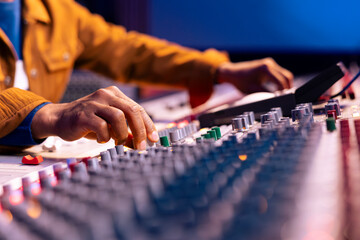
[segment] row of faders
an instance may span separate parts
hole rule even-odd
[[[161,145],[165,147],[169,147],[171,144],[184,143],[184,139],[190,136],[191,136],[198,131],[198,126],[194,123],[189,123],[183,124],[184,122],[181,123],[177,125],[175,123],[174,126],[169,127],[163,130],[159,131],[159,135],[160,139],[159,141],[160,145]]]
[[[23,179],[23,190],[13,190],[8,187],[4,188],[4,194],[1,199],[0,232],[0,239],[92,239],[171,239],[280,239],[284,237],[284,227],[291,218],[297,199],[296,193],[311,157],[302,154],[316,147],[317,138],[321,133],[318,125],[312,121],[311,105],[304,105],[297,108],[293,116],[297,124],[290,124],[288,118],[282,117],[281,109],[275,108],[263,116],[261,126],[253,120],[253,113],[246,113],[234,119],[234,130],[218,138],[203,138],[190,144],[174,144],[170,147],[157,146],[142,152],[126,150],[121,145],[100,154],[102,158],[71,159],[66,166],[56,163],[53,176],[40,171],[40,189],[30,184],[27,179]],[[170,130],[169,137],[175,142],[179,142],[176,136],[173,140]],[[291,232],[285,237],[291,239]]]

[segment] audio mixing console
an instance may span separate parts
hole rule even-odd
[[[1,197],[0,230],[0,239],[75,239],[161,239],[360,239],[360,231],[357,226],[359,221],[360,137],[360,105],[356,102],[332,100],[322,106],[313,106],[307,103],[298,105],[291,111],[291,117],[283,117],[281,108],[274,106],[257,121],[251,111],[233,117],[230,125],[215,126],[199,129],[199,122],[182,122],[168,124],[160,133],[160,141],[145,151],[137,151],[121,146],[115,146],[87,157],[71,158],[51,164],[47,163],[46,168],[39,171],[36,179],[27,175],[21,178],[21,186],[9,182],[3,185],[3,193]],[[323,114],[316,115],[312,112],[314,107],[323,109]]]

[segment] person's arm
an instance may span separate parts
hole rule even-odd
[[[210,96],[212,92],[218,66],[223,63],[230,61],[226,53],[210,49],[203,52],[185,47],[163,40],[133,31],[127,32],[125,28],[105,22],[103,18],[97,15],[91,14],[87,9],[75,3],[71,6],[78,17],[78,33],[80,44],[83,48],[82,52],[77,58],[75,64],[76,68],[88,69],[122,82],[130,82],[138,84],[158,85],[173,88],[188,89],[190,93],[190,102],[193,107],[206,101]]]
[[[2,138],[14,131],[35,108],[40,105],[49,101],[31,92],[15,88],[10,88],[0,92],[0,138]]]
[[[92,14],[80,5],[73,4],[79,17],[79,37],[84,49],[77,60],[76,65],[81,68],[90,69],[114,79],[125,82],[135,82],[139,84],[154,84],[188,89],[190,97],[190,104],[195,107],[205,102],[211,95],[214,83],[228,82],[233,84],[241,91],[247,93],[258,91],[267,91],[263,84],[268,81],[272,82],[280,89],[291,87],[293,77],[291,73],[277,64],[271,58],[237,63],[231,63],[226,53],[210,49],[203,52],[185,47],[160,39],[132,31],[128,32],[123,27],[110,24],[104,21],[100,16]]]
[[[266,88],[265,84],[269,82],[276,86],[279,90],[292,87],[293,75],[291,72],[278,65],[272,58],[265,58],[259,60],[247,61],[236,63],[225,63],[219,66],[217,74],[217,79],[218,83],[222,83],[226,82],[230,83],[234,85],[240,90],[245,93],[249,93],[265,91],[270,91]]]
[[[39,110],[44,106],[50,102],[46,103],[43,103],[33,109],[26,117],[17,128],[7,135],[1,138],[0,139],[0,145],[9,146],[30,146],[40,144],[44,140],[46,139],[34,139],[31,130],[31,126],[33,118],[37,112]]]
[[[117,87],[107,87],[109,88],[100,89],[89,95],[69,103],[55,104],[49,104],[41,108],[34,116],[31,126],[31,131],[34,139],[41,139],[50,136],[58,136],[65,140],[70,141],[85,137],[95,139],[101,143],[106,142],[113,138],[117,144],[122,144],[126,142],[128,137],[128,125],[131,129],[135,148],[143,150],[146,148],[146,139],[155,142],[159,140],[158,134],[154,124],[143,108],[125,95]]]
[[[59,104],[54,103],[42,105],[49,101],[31,92],[15,88],[11,88],[4,91],[0,92],[0,137],[2,145],[9,145],[21,146],[26,145],[32,141],[36,142],[49,136],[58,136],[65,140],[71,141],[84,137],[95,139],[99,142],[107,142],[111,137],[119,144],[125,143],[128,136],[128,125],[130,128],[134,138],[134,146],[138,149],[145,149],[147,137],[150,141],[156,142],[160,139],[153,123],[142,107],[123,94],[117,87],[109,87],[97,91],[87,96],[72,102]],[[20,139],[17,141],[16,137],[26,137],[27,139]]]

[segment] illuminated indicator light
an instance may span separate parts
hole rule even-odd
[[[30,201],[32,202],[29,202],[29,206],[26,211],[29,217],[33,218],[34,219],[38,219],[41,214],[41,206],[39,205],[40,204],[34,201]]]
[[[8,223],[12,222],[13,218],[13,216],[9,210],[7,210],[5,211],[4,212],[5,219],[9,222]]]
[[[9,198],[10,203],[13,205],[18,205],[23,202],[24,198],[23,199],[23,195],[17,194],[13,194],[15,195],[11,195]]]
[[[125,147],[124,145],[124,152],[128,151],[132,148]]]
[[[242,161],[248,160],[247,159],[247,155],[239,155],[239,159]]]
[[[57,185],[58,182],[56,178],[53,178],[53,181],[51,181],[51,184],[53,187]]]
[[[360,115],[360,113],[359,112],[355,112],[351,115],[354,117],[359,117]]]
[[[182,128],[189,124],[190,123],[186,120],[183,121],[179,123],[178,123],[177,127],[178,125],[178,128]]]
[[[172,123],[167,124],[166,128],[171,128],[176,126],[176,123],[172,122]]]
[[[38,187],[34,187],[31,189],[31,193],[35,196],[40,194],[41,193],[41,189],[40,186],[36,186]]]
[[[327,232],[319,230],[314,230],[310,232],[309,232],[305,235],[303,239],[306,240],[320,239],[325,240],[334,240],[334,237],[333,237]]]

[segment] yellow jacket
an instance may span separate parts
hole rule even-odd
[[[190,101],[193,106],[199,105],[207,100],[212,92],[216,69],[220,64],[228,60],[227,55],[212,49],[202,52],[185,48],[169,42],[135,32],[128,32],[122,27],[106,23],[100,16],[91,14],[88,10],[71,0],[23,0],[22,16],[24,20],[23,35],[23,56],[25,71],[29,80],[30,91],[24,91],[12,87],[14,82],[16,55],[14,48],[4,32],[0,29],[0,138],[13,131],[36,106],[47,101],[57,102],[61,99],[73,68],[88,69],[121,82],[134,82],[140,84],[154,84],[188,89],[190,94]]]

